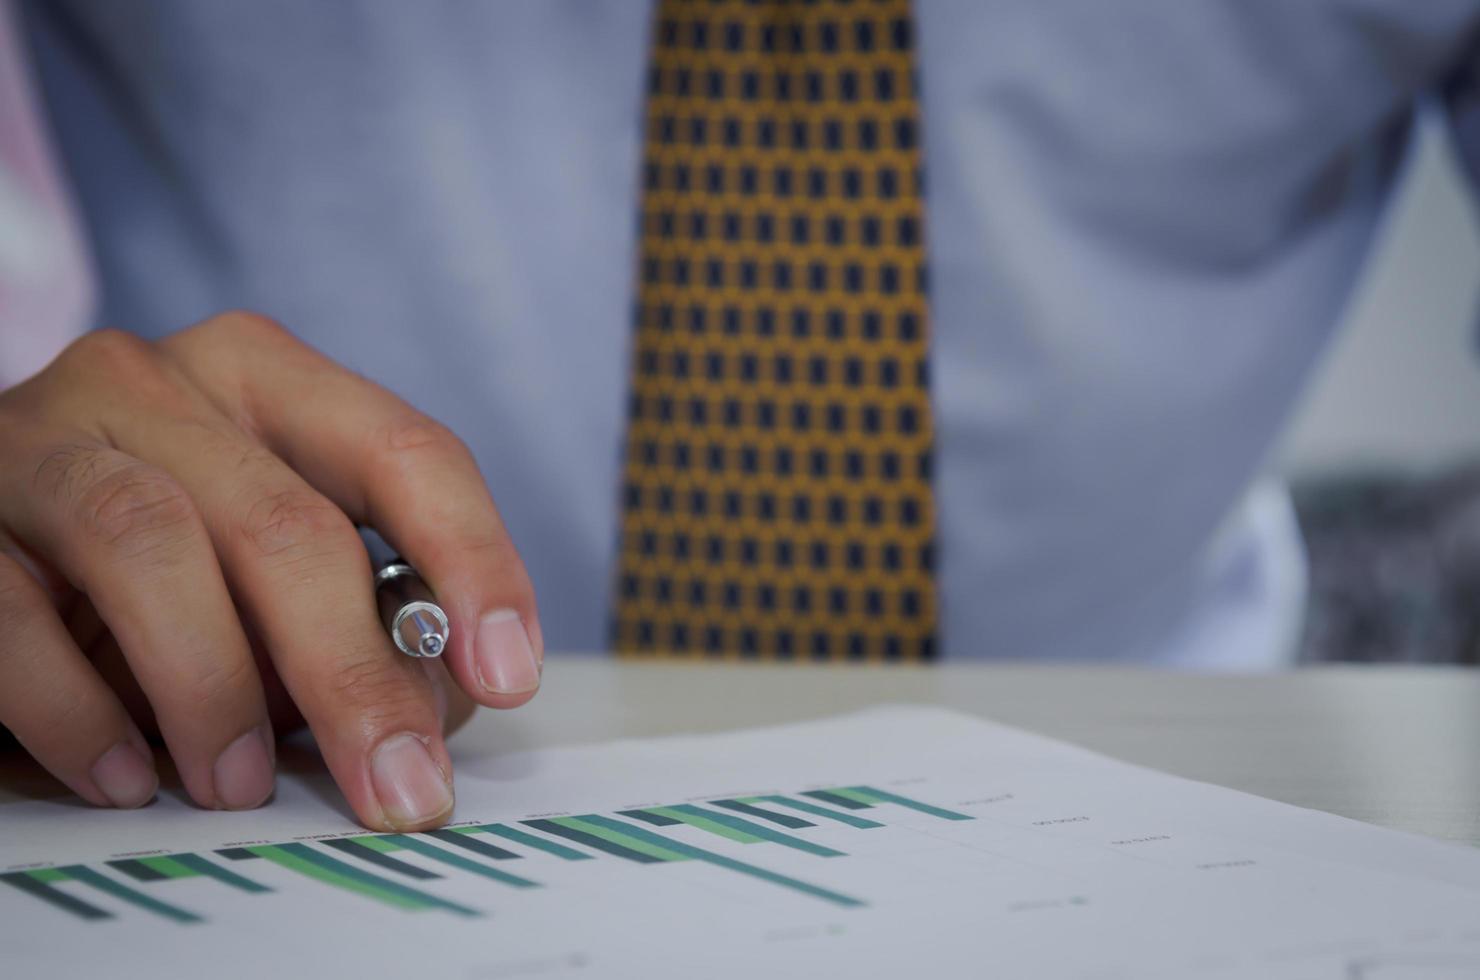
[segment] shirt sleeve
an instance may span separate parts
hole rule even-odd
[[[35,373],[85,328],[93,306],[92,278],[82,234],[61,171],[51,150],[39,105],[30,80],[15,12],[8,0],[0,0],[0,390]]]

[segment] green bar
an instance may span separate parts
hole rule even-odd
[[[671,813],[683,819],[723,825],[752,839],[766,840],[821,857],[843,856],[843,852],[796,837],[730,814],[708,810],[689,804],[683,804],[663,809],[665,813]]]
[[[618,815],[642,821],[657,826],[671,826],[678,825],[683,822],[653,810],[632,809],[617,811]]]
[[[35,872],[0,873],[0,881],[68,913],[88,921],[114,918],[113,913],[87,903],[51,886],[47,881],[35,876]],[[48,880],[62,880],[61,877]]]
[[[141,862],[168,878],[173,879],[193,877],[199,873],[168,856],[156,856],[141,859]]]
[[[177,853],[166,859],[176,863],[189,873],[211,878],[226,885],[248,893],[268,893],[272,889],[213,863],[202,856],[194,853]]]
[[[445,830],[434,830],[426,833],[430,837],[494,860],[520,859],[522,856],[506,849],[472,837],[465,833]]]
[[[418,910],[430,907],[429,903],[378,887],[355,874],[343,873],[323,867],[299,854],[283,849],[287,846],[268,845],[252,848],[258,855],[283,867],[323,883],[362,895],[401,909]]]
[[[973,820],[972,816],[934,806],[892,793],[867,786],[857,786],[833,791],[839,794],[846,794],[851,798],[866,802],[879,803],[886,802],[905,807],[943,819],[956,821]]]
[[[566,860],[592,860],[592,855],[565,846],[504,825],[493,824],[480,826],[472,829],[491,834],[546,852]]]
[[[555,818],[555,822],[574,832],[588,834],[611,845],[635,852],[642,856],[650,863],[677,861],[685,859],[675,849],[618,832],[604,826],[591,824],[579,818]],[[619,827],[629,826],[620,823]]]
[[[702,811],[695,813],[687,811],[680,807],[656,808],[653,812],[676,819],[686,824],[743,844],[759,843],[765,838],[729,824],[709,817]]]
[[[869,802],[855,799],[833,791],[816,790],[814,791],[804,791],[801,795],[808,796],[829,804],[851,810],[866,809],[873,805]]]
[[[859,907],[865,905],[862,901],[696,847],[669,839],[636,826],[599,815],[587,815],[575,819],[594,830],[598,827],[609,829],[621,837],[632,846],[640,842],[675,852],[682,856],[702,861],[795,890],[843,907]]]
[[[365,843],[370,838],[359,838],[349,839],[341,838],[321,841],[324,845],[389,870],[417,880],[434,880],[443,877],[431,871],[395,858],[384,850]],[[389,845],[390,849],[400,850]]]
[[[47,883],[68,880],[69,876],[59,868],[51,868],[35,869],[23,872],[38,882]]]
[[[297,842],[252,847],[253,852],[286,868],[328,884],[369,897],[398,908],[413,910],[440,908],[468,916],[477,916],[482,913],[368,873]]]
[[[382,853],[390,853],[401,850],[400,846],[380,836],[365,835],[349,838],[356,843]]]
[[[149,882],[169,879],[170,875],[150,865],[135,859],[107,860],[109,866],[141,882]]]
[[[817,816],[841,822],[859,829],[871,829],[883,827],[883,824],[847,813],[828,809],[808,802],[777,795],[749,798],[742,802],[768,802],[784,806]]]
[[[250,860],[259,858],[259,855],[253,853],[246,848],[238,847],[219,849],[216,852],[218,855],[234,861]]]
[[[60,869],[70,878],[152,913],[179,923],[197,923],[205,920],[195,914],[152,898],[113,880],[83,865],[71,865]]]
[[[735,799],[722,799],[710,801],[711,805],[727,809],[753,817],[766,820],[789,829],[802,829],[817,826],[813,823],[799,818],[758,807]]]
[[[594,849],[638,863],[657,863],[666,859],[618,843],[599,835],[562,823],[566,818],[540,819],[522,821],[526,826],[585,845]]]
[[[495,869],[481,863],[467,859],[431,844],[417,837],[409,835],[393,835],[389,839],[406,849],[410,850],[452,867],[519,888],[540,887],[538,883],[525,878]]]

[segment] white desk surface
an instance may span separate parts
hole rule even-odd
[[[1385,826],[1480,846],[1480,671],[1451,668],[1323,667],[1270,676],[1209,676],[1130,669],[1014,666],[834,667],[618,662],[605,656],[548,656],[544,689],[531,704],[511,712],[481,711],[451,742],[454,758],[536,747],[579,744],[619,737],[726,730],[820,717],[882,703],[907,702],[943,705],[1083,745],[1106,754],[1176,774]],[[5,802],[64,793],[65,789],[14,752],[0,762],[0,827]]]
[[[1480,671],[1455,668],[1323,667],[1265,676],[1210,676],[1128,669],[984,665],[923,668],[622,663],[603,657],[547,657],[544,689],[532,703],[513,712],[481,712],[451,743],[455,755],[507,751],[543,745],[569,745],[619,737],[722,730],[813,718],[892,701],[939,704],[1070,741],[1109,755],[1172,773],[1377,824],[1480,846]]]

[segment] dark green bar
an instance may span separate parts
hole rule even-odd
[[[434,880],[442,877],[429,870],[405,862],[350,839],[334,839],[321,841],[324,845],[389,870],[417,880]]]
[[[577,818],[583,822],[609,829],[639,841],[665,848],[681,855],[784,886],[844,907],[858,907],[866,904],[859,900],[742,862],[656,834],[639,827],[599,815],[585,815]]]
[[[451,902],[370,873],[299,843],[285,843],[273,846],[291,856],[366,886],[396,896],[404,901],[414,902],[424,906],[440,908],[467,916],[481,916],[477,910]]]
[[[167,880],[169,876],[158,870],[147,865],[136,859],[107,860],[109,866],[141,882],[149,882]]]
[[[526,833],[515,828],[495,824],[481,826],[477,829],[483,832],[499,836],[551,854],[566,860],[592,860],[592,855],[565,846],[531,834]]]
[[[194,853],[177,853],[169,857],[184,867],[202,876],[211,878],[229,886],[248,893],[267,893],[273,891],[266,886],[221,867]]]
[[[689,804],[683,804],[668,808],[670,810],[709,820],[768,841],[786,846],[818,856],[825,857],[843,856],[844,852],[809,841],[730,814],[705,809]]]
[[[972,816],[938,807],[868,786],[855,786],[847,789],[876,802],[886,802],[905,807],[943,819],[956,821],[973,820]]]
[[[230,860],[237,861],[258,859],[260,856],[245,848],[233,848],[217,849],[217,854]]]
[[[83,865],[72,865],[59,869],[70,878],[152,913],[179,923],[197,923],[205,920],[198,915],[154,899],[135,890],[112,880]]]
[[[30,876],[22,872],[0,873],[0,881],[47,903],[54,907],[89,921],[115,918],[113,913],[87,903]]]
[[[656,812],[638,809],[616,811],[620,815],[642,821],[659,827],[679,825],[683,822]]]
[[[553,822],[567,828],[582,832],[587,832],[608,842],[623,846],[658,859],[663,862],[688,860],[684,856],[669,848],[647,844],[631,836],[618,833],[604,827],[584,822],[575,817],[555,817]]]
[[[481,840],[475,839],[464,833],[447,830],[434,830],[427,832],[427,835],[442,841],[494,860],[520,859],[522,856],[516,853]]]
[[[198,872],[191,870],[168,856],[151,856],[140,859],[141,863],[163,874],[169,879],[178,879],[198,876]]]
[[[481,863],[467,859],[432,845],[418,836],[406,835],[385,835],[386,839],[405,848],[452,867],[519,888],[540,887],[538,883],[525,878],[495,869]]]
[[[844,823],[859,829],[871,829],[883,827],[883,824],[847,813],[828,809],[805,801],[795,800],[784,796],[774,795],[759,798],[765,801],[774,803],[814,815]]]
[[[526,825],[546,833],[573,841],[606,853],[639,863],[661,863],[661,859],[611,842],[589,833],[572,828],[564,827],[549,820],[538,819],[521,821]]]
[[[800,829],[817,826],[813,823],[787,814],[782,814],[732,799],[712,800],[711,805],[727,809],[753,817],[766,820],[790,829]]]
[[[401,910],[421,911],[433,907],[421,898],[408,897],[397,892],[385,889],[356,877],[346,875],[294,854],[275,845],[263,845],[256,848],[263,858],[286,869],[309,878],[314,881],[374,900]]]
[[[854,810],[871,808],[871,804],[851,799],[828,791],[818,790],[814,791],[806,791],[801,794],[845,809]]]

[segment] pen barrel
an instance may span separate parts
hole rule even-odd
[[[450,633],[449,621],[426,583],[406,564],[392,563],[378,573],[376,581],[376,598],[378,611],[383,624],[400,650],[412,657],[437,657],[443,651]]]

